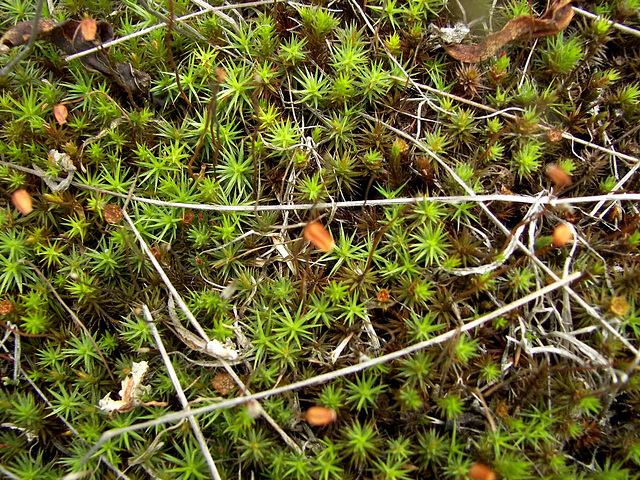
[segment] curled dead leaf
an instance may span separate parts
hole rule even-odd
[[[529,38],[538,38],[556,34],[565,29],[573,18],[574,12],[570,0],[555,0],[546,12],[538,18],[526,15],[520,16],[512,19],[499,31],[485,37],[479,44],[473,45],[456,44],[445,47],[446,52],[454,58],[463,62],[474,63],[485,60],[497,54],[508,43],[514,40],[523,40]]]
[[[65,105],[61,103],[60,104],[56,104],[53,108],[54,116],[59,125],[65,125],[68,114],[68,111]]]
[[[323,252],[330,252],[335,247],[335,243],[331,235],[319,221],[312,221],[305,226],[303,233],[304,238],[309,241],[318,249]]]
[[[15,208],[23,215],[27,215],[33,211],[32,199],[30,195],[27,191],[23,189],[19,189],[14,192],[11,196],[11,200]]]
[[[141,405],[146,406],[166,406],[167,402],[160,402],[156,401],[146,402],[141,401],[142,396],[150,392],[151,386],[142,384],[149,367],[146,361],[140,362],[133,362],[130,375],[126,379],[121,382],[121,389],[119,392],[120,400],[115,400],[111,399],[111,394],[109,393],[99,401],[98,407],[111,415],[116,412],[121,413],[127,412]]]

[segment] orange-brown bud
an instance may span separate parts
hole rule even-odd
[[[330,252],[335,247],[335,243],[331,235],[321,223],[317,221],[312,221],[305,226],[303,233],[304,238],[309,241],[318,249],[323,252]]]
[[[549,177],[556,187],[561,188],[571,185],[572,179],[570,175],[566,171],[556,164],[552,164],[547,167],[546,171],[546,175]]]
[[[573,240],[573,234],[570,228],[565,224],[559,224],[555,229],[553,233],[553,245],[556,247],[562,247],[569,243]]]
[[[87,41],[91,42],[91,41],[95,40],[97,33],[97,23],[95,19],[91,18],[86,18],[80,22],[78,28],[81,33],[83,38]]]
[[[483,464],[479,463],[474,463],[471,467],[468,474],[469,478],[473,480],[496,480],[497,476],[494,470]]]
[[[327,425],[335,420],[337,416],[336,412],[332,409],[327,408],[320,406],[313,406],[307,410],[305,415],[305,419],[310,425],[317,426],[323,426]]]
[[[27,215],[33,211],[33,206],[31,196],[25,189],[16,190],[12,195],[11,199],[14,206],[22,215]]]
[[[121,221],[123,217],[122,209],[116,204],[110,203],[105,207],[104,212],[105,221],[108,223],[113,224],[117,223]]]
[[[63,125],[67,122],[68,111],[65,105],[61,103],[57,104],[53,107],[54,116],[59,125]]]

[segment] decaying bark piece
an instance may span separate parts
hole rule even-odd
[[[456,44],[445,47],[446,52],[459,61],[470,63],[475,63],[491,57],[498,53],[509,42],[515,40],[523,40],[529,38],[538,38],[557,34],[568,26],[574,14],[570,0],[556,0],[543,15],[538,18],[534,18],[530,16],[519,16],[509,21],[500,31],[487,36],[479,44],[473,45]]]

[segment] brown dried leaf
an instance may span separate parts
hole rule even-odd
[[[56,120],[59,124],[60,125],[65,125],[68,114],[68,111],[65,105],[61,103],[56,105],[53,108],[54,115]]]
[[[18,46],[26,44],[31,36],[32,28],[32,21],[22,22],[15,25],[5,32],[5,33],[0,39],[0,44],[9,49]],[[48,33],[57,25],[50,19],[39,19],[38,28],[39,35]]]
[[[323,252],[329,252],[335,247],[335,243],[330,234],[320,222],[316,221],[312,221],[305,226],[303,233],[304,238],[309,241],[318,249]]]
[[[27,215],[33,211],[33,207],[32,200],[30,195],[27,191],[23,189],[19,189],[14,192],[11,196],[11,200],[15,208],[23,215]]]
[[[487,59],[498,53],[508,43],[516,39],[537,38],[557,34],[569,25],[574,13],[571,4],[571,0],[556,0],[540,18],[534,18],[530,16],[519,16],[509,21],[500,31],[487,36],[479,44],[473,45],[458,44],[445,47],[446,51],[454,58],[463,62],[474,63]]]
[[[83,36],[86,41],[92,41],[96,38],[97,32],[97,23],[95,19],[91,18],[86,18],[81,21],[78,27]]]

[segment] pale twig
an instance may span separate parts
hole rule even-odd
[[[17,330],[14,334],[14,357],[13,355],[14,369],[13,378],[16,382],[19,378],[21,369],[20,356],[21,358],[21,344],[20,335]],[[13,327],[12,323],[8,323],[9,327]]]
[[[438,163],[471,197],[477,197],[474,192],[444,160],[430,149],[423,142],[416,139],[403,131],[396,128],[384,122],[377,120],[366,114],[362,114],[363,117],[377,121],[388,129],[400,136],[407,139],[438,162]],[[586,311],[589,315],[598,320],[606,329],[626,346],[635,356],[640,356],[640,352],[623,336],[616,330],[590,305],[579,295],[568,286],[566,288],[570,296],[574,298]],[[540,268],[548,275],[552,278],[557,281],[560,277],[543,262],[525,245],[519,240],[517,240],[517,246]],[[504,225],[486,205],[483,201],[478,204],[491,221],[508,237],[513,233]],[[548,203],[552,205],[562,203],[563,199],[553,200]]]
[[[124,199],[130,198],[132,201],[160,206],[208,211],[231,212],[278,211],[310,210],[315,209],[321,210],[343,208],[360,208],[364,206],[382,206],[403,205],[424,202],[435,202],[451,204],[470,202],[484,203],[489,202],[506,202],[526,204],[534,204],[539,202],[543,205],[555,206],[612,201],[640,201],[640,193],[607,194],[564,198],[559,198],[552,195],[538,197],[523,195],[509,195],[501,194],[479,195],[435,196],[404,197],[388,199],[358,200],[338,202],[324,202],[299,204],[251,205],[227,205],[192,203],[166,201],[115,192],[87,185],[75,181],[70,184],[81,189]],[[43,176],[33,169],[4,161],[0,161],[0,165],[5,166],[37,176]],[[59,181],[65,179],[51,176],[50,180]]]
[[[202,328],[160,265],[151,252],[146,242],[143,238],[130,217],[127,212],[123,209],[123,216],[129,225],[144,251],[170,292],[172,297],[189,320],[192,326],[196,329],[206,345],[212,343],[206,333]],[[301,453],[300,447],[282,430],[268,413],[258,404],[259,412],[267,422],[271,424],[287,445],[294,449],[297,453]],[[229,375],[235,380],[239,387],[245,394],[249,395],[250,393],[244,384],[226,361],[222,358],[218,358]]]
[[[163,343],[147,305],[142,305],[143,313],[156,343],[159,352],[162,358],[177,395],[182,405],[185,412],[190,412],[190,407],[188,402],[172,364],[168,356]],[[193,430],[194,434],[214,480],[222,480],[212,457],[201,429],[197,420],[194,416],[189,416],[188,420]]]
[[[146,0],[138,0],[139,2],[148,13],[158,19],[166,25],[171,27],[177,32],[195,41],[197,40],[206,41],[206,38],[197,30],[190,26],[191,25],[186,24],[184,28],[178,25],[174,25],[174,23],[171,19],[159,12],[155,10],[148,4]]]
[[[465,332],[473,330],[496,318],[500,317],[506,314],[571,283],[581,277],[582,273],[578,272],[562,279],[478,318],[460,327],[397,351],[331,372],[279,387],[246,396],[233,398],[214,404],[194,409],[189,412],[176,412],[165,415],[152,420],[105,432],[82,460],[81,465],[87,462],[101,447],[106,442],[120,435],[163,424],[176,422],[191,415],[198,415],[241,405],[250,401],[258,400],[315,385],[356,373],[380,364],[403,357],[431,346],[441,344]]]
[[[622,32],[630,34],[635,36],[640,37],[640,31],[634,29],[625,25],[609,20],[577,7],[573,5],[573,11],[585,17],[592,19],[602,20],[606,20],[609,25],[618,30]]]
[[[522,75],[518,84],[518,89],[520,89],[524,83],[525,79],[526,79],[526,75],[530,66],[531,60],[535,51],[538,41],[538,39],[534,39],[533,45],[531,45],[529,53],[523,70]]]

